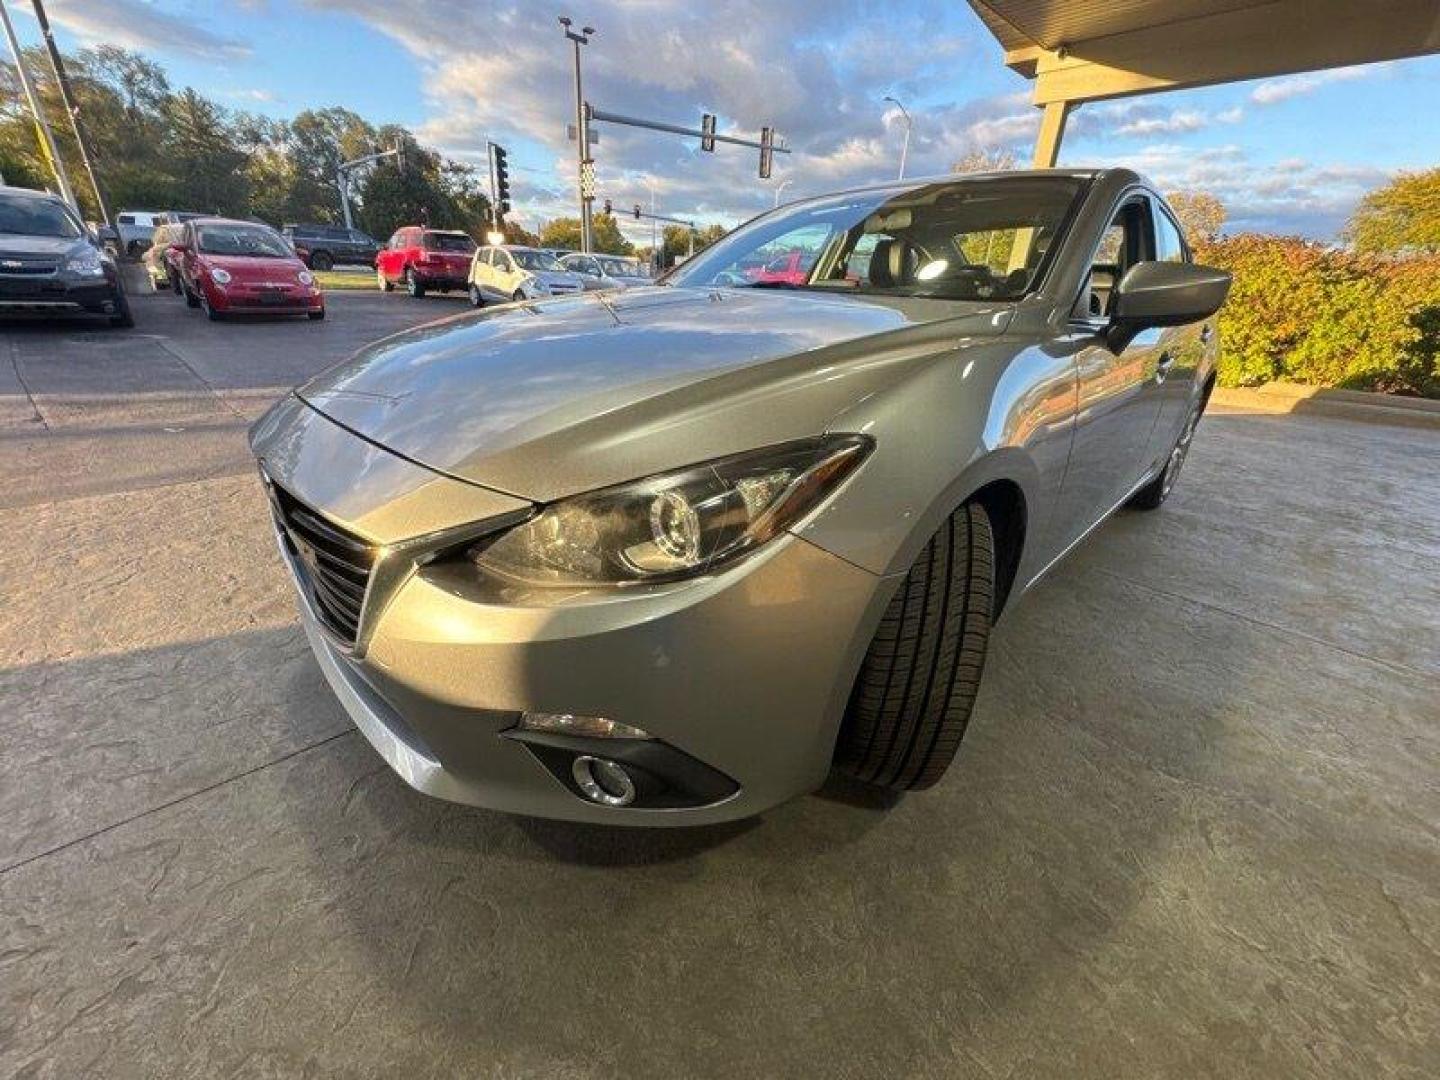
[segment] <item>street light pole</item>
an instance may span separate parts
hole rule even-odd
[[[47,160],[60,187],[62,197],[78,213],[79,209],[57,146],[43,111],[23,58],[4,0],[0,0],[0,17],[15,63],[17,71],[33,117],[42,154]]]
[[[111,224],[104,194],[93,163],[78,103],[74,100],[62,56],[56,44],[42,0],[31,0],[42,33],[63,104],[68,114],[81,161],[95,195],[101,224],[107,226]]]
[[[887,95],[884,100],[895,104],[903,116],[905,124],[905,132],[897,179],[904,179],[908,150],[913,124],[912,119],[905,107],[898,99],[893,96]]]
[[[588,120],[584,103],[581,68],[581,48],[595,32],[594,28],[586,26],[577,33],[571,29],[573,22],[569,17],[563,16],[558,19],[566,38],[573,42],[574,56],[574,91],[575,95],[577,159],[577,191],[579,198],[581,233],[581,252],[589,254],[593,249],[593,222],[591,210],[591,198],[587,195],[585,175],[590,162]]]

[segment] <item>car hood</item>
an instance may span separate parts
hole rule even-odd
[[[448,318],[378,342],[297,390],[303,401],[366,439],[440,472],[540,502],[731,452],[822,432],[830,419],[891,376],[895,367],[950,353],[968,338],[1002,333],[1012,311],[1006,306],[742,289],[650,287],[614,294],[592,293]]]
[[[532,278],[547,286],[556,285],[568,286],[574,288],[580,288],[584,286],[580,275],[571,272],[559,271],[545,271],[529,271]]]
[[[62,257],[89,247],[88,242],[82,238],[60,238],[37,236],[13,235],[0,236],[0,259],[7,257]]]

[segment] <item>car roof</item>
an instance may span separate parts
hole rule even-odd
[[[1027,177],[1046,178],[1063,178],[1093,180],[1102,178],[1119,182],[1146,182],[1139,174],[1127,168],[1093,168],[1024,169],[1000,170],[971,173],[949,173],[893,180],[821,193],[816,198],[891,190],[900,191],[934,184],[963,181],[1023,178]]]
[[[0,194],[34,198],[58,202],[67,206],[62,197],[52,192],[42,190],[6,185],[0,185]]]
[[[205,225],[239,225],[256,226],[273,230],[271,226],[263,222],[243,219],[236,219],[218,216],[205,216],[191,219],[177,224],[194,225],[198,226]]]

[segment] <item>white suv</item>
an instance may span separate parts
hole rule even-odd
[[[489,301],[507,302],[533,299],[538,297],[579,294],[584,290],[581,276],[563,269],[551,254],[534,248],[506,245],[479,247],[473,258],[469,275],[469,294],[472,305],[478,307]]]

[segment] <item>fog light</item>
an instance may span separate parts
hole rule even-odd
[[[634,781],[623,766],[615,762],[587,755],[577,756],[572,765],[572,775],[584,795],[593,802],[609,806],[624,806],[633,802],[637,794]]]
[[[598,738],[633,739],[650,739],[650,735],[642,729],[604,718],[569,714],[531,713],[523,713],[518,728],[522,730]]]

